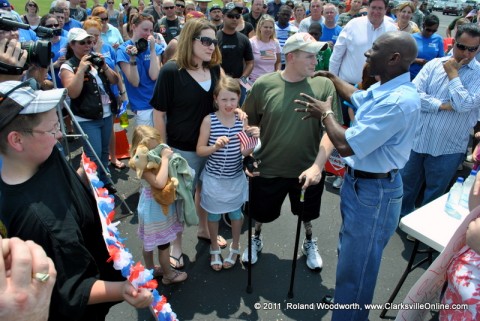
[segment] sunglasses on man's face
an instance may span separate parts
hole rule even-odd
[[[217,44],[218,46],[218,40],[207,37],[198,37],[193,39],[200,41],[202,45],[208,47],[212,45],[212,44],[216,46]]]
[[[456,47],[460,50],[463,51],[468,50],[470,52],[476,52],[478,50],[479,46],[473,47],[469,47],[459,43],[456,43]]]
[[[241,15],[242,14],[227,14],[227,17],[231,19],[240,19]]]
[[[166,10],[170,10],[175,8],[175,6],[164,6],[163,8]]]
[[[50,24],[44,26],[47,28],[58,28],[59,26],[58,22],[57,24]]]
[[[185,8],[185,5],[181,4],[176,4],[176,7]]]

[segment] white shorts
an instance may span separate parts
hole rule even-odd
[[[153,116],[153,109],[148,109],[150,110],[139,110],[135,112],[136,116],[136,124],[137,126],[142,125],[147,125],[153,127],[154,127]]]

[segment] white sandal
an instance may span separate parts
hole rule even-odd
[[[214,255],[214,260],[211,260],[210,264],[212,269],[217,272],[221,270],[223,265],[222,263],[221,256],[221,251],[220,249],[216,250],[212,250],[210,247],[210,255]],[[213,266],[218,265],[219,267],[218,269]]]
[[[230,251],[228,256],[225,260],[224,258],[223,268],[225,269],[229,269],[234,267],[239,257],[240,253],[240,245],[238,249],[232,249],[232,243],[230,246]],[[237,255],[235,260],[232,259],[233,255]],[[225,265],[225,263],[229,263],[231,265]]]

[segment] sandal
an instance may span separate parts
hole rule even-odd
[[[178,258],[172,255],[170,255],[170,266],[174,269],[182,269],[184,268],[183,253],[178,257]]]
[[[210,255],[214,255],[214,259],[212,261],[211,259],[210,265],[213,270],[218,272],[219,271],[222,269],[223,263],[222,265],[221,254],[221,250],[212,250],[210,247]],[[214,267],[217,266],[219,267]]]
[[[225,260],[224,258],[223,268],[226,269],[228,269],[233,268],[237,261],[240,254],[240,247],[237,249],[232,249],[232,243],[230,246],[230,251],[228,256]],[[233,259],[233,256],[236,255],[235,259]],[[228,265],[225,264],[227,263]]]
[[[125,164],[119,160],[118,159],[114,162],[110,162],[111,166],[112,166],[117,169],[124,169],[126,168],[126,164]]]
[[[217,236],[217,240],[218,246],[222,249],[223,249],[227,247],[227,243],[225,239],[220,235]],[[202,240],[210,244],[211,244],[211,242],[210,238],[207,238],[202,236],[198,236],[196,237],[200,240]]]
[[[165,274],[162,279],[162,284],[167,285],[178,283],[182,282],[186,280],[188,276],[187,273],[178,271],[176,270],[172,270],[174,274],[172,277],[167,277]]]

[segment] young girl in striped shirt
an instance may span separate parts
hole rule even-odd
[[[235,112],[240,98],[241,91],[238,81],[227,76],[221,78],[214,91],[214,102],[218,110],[206,116],[202,122],[196,151],[199,156],[208,158],[205,168],[200,177],[202,181],[201,205],[208,213],[208,226],[210,233],[211,245],[210,249],[211,259],[210,264],[213,270],[218,271],[232,268],[237,261],[240,249],[239,241],[243,217],[241,207],[248,197],[248,189],[246,177],[243,171],[242,158],[252,152],[254,147],[241,144],[238,134],[244,131],[250,137],[259,138],[259,131],[258,127],[249,127],[240,120]],[[218,223],[223,213],[228,213],[232,228],[232,241],[229,254],[222,264],[221,251],[217,243]]]

